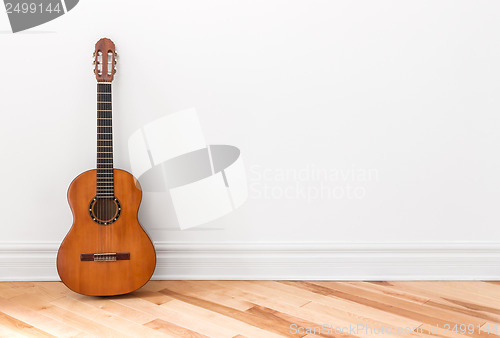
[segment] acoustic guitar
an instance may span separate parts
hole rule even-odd
[[[139,223],[137,216],[142,196],[142,192],[138,181],[128,172],[113,168],[112,109],[112,91],[111,84],[114,78],[116,61],[115,45],[111,40],[104,38],[96,42],[94,56],[94,71],[97,81],[97,168],[83,173],[76,177],[69,186],[67,196],[73,215],[73,225],[60,246],[57,257],[57,269],[62,282],[70,289],[81,294],[96,296],[108,296],[129,293],[143,286],[152,276],[156,263],[156,254],[152,242]]]

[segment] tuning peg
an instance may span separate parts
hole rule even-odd
[[[113,74],[116,74],[116,69],[113,69]]]
[[[94,66],[96,63],[96,61],[94,59],[92,63]]]
[[[94,50],[93,55],[94,58],[96,54]]]

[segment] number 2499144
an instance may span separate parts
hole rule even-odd
[[[26,3],[15,3],[17,4],[9,3],[5,3],[7,15],[8,14],[16,13],[21,14],[25,14],[29,13],[33,14],[38,13],[51,13],[53,12],[60,13],[62,10],[59,3],[54,4],[50,3],[46,4],[40,3],[30,3],[24,2]]]

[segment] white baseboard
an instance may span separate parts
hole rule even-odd
[[[183,242],[157,242],[155,245],[158,257],[157,266],[153,279],[160,280],[170,279],[263,280],[275,279],[284,280],[490,280],[500,280],[500,242],[423,242],[351,243],[251,242],[205,243]],[[59,280],[56,269],[55,260],[59,242],[22,243],[0,242],[0,281],[48,281]]]

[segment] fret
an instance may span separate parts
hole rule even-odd
[[[111,93],[98,93],[98,100],[96,101],[104,101],[108,102],[111,101]]]
[[[103,91],[107,92],[111,92],[111,83],[98,83],[98,92],[102,92]]]
[[[111,110],[112,106],[111,102],[97,102],[97,108],[100,109],[106,109]]]

